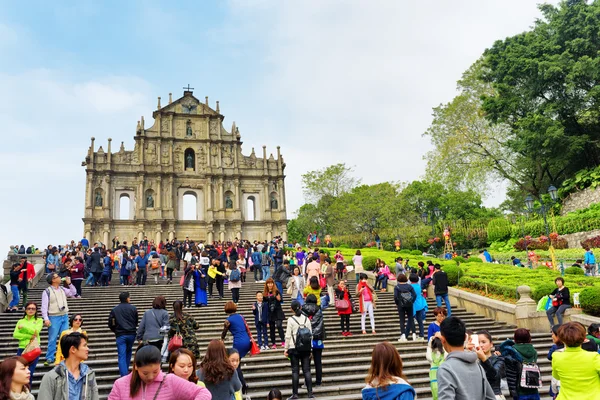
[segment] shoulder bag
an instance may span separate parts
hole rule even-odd
[[[168,345],[168,351],[171,353],[180,348],[183,347],[183,342],[181,334],[179,333],[179,329],[177,326],[177,331],[175,335],[169,340]]]

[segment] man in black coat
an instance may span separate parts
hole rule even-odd
[[[102,259],[99,248],[96,248],[90,256],[90,270],[94,277],[94,285],[99,285],[100,278],[103,270]]]

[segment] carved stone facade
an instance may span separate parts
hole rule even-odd
[[[156,241],[189,237],[196,240],[214,241],[241,238],[252,240],[269,240],[275,236],[287,237],[287,224],[284,176],[285,164],[277,146],[277,158],[267,157],[266,146],[262,148],[262,158],[258,158],[253,148],[249,156],[243,156],[239,130],[234,123],[229,133],[223,127],[224,116],[220,114],[218,101],[214,110],[208,106],[208,99],[203,103],[194,97],[192,91],[185,90],[183,97],[161,108],[159,99],[158,109],[153,112],[154,125],[146,130],[143,116],[138,123],[135,136],[135,148],[131,151],[126,151],[122,142],[118,152],[112,154],[110,138],[106,153],[101,146],[96,152],[93,137],[86,159],[82,164],[86,169],[86,186],[84,226],[84,235],[90,242],[99,241],[107,244],[115,236],[130,243],[134,237],[141,239],[145,236]],[[196,207],[195,217],[184,216],[184,196],[190,196]],[[120,210],[124,196],[129,202],[128,219],[121,219],[126,210]]]

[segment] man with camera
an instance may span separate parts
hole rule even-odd
[[[47,281],[50,285],[42,294],[42,308],[41,313],[44,321],[44,325],[48,328],[48,346],[45,365],[53,365],[55,360],[57,340],[61,332],[69,328],[68,308],[67,297],[74,297],[77,293],[75,286],[71,282],[70,277],[61,278],[57,273],[53,272],[47,275]]]

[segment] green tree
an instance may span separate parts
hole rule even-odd
[[[352,176],[353,169],[348,167],[343,163],[339,163],[322,169],[308,172],[302,175],[302,183],[303,193],[306,201],[310,203],[317,204],[324,196],[328,195],[336,198],[343,194],[348,192],[360,183],[360,180]]]
[[[430,138],[434,148],[424,157],[427,161],[426,179],[432,182],[442,182],[446,188],[470,188],[485,194],[491,180],[505,179],[520,185],[519,170],[515,163],[508,145],[511,135],[511,131],[507,124],[490,124],[481,108],[481,96],[493,93],[491,86],[478,79],[482,72],[483,60],[478,60],[463,75],[456,87],[460,93],[451,102],[433,109],[433,122],[424,135]]]
[[[600,4],[598,0],[589,3],[584,0],[562,1],[558,7],[546,4],[539,6],[544,18],[537,20],[532,30],[497,42],[484,53],[484,65],[481,76],[482,80],[493,88],[493,92],[484,94],[482,107],[488,119],[494,123],[508,124],[513,132],[506,144],[510,148],[516,169],[521,172],[519,179],[511,181],[521,193],[528,192],[539,197],[550,184],[560,185],[563,180],[583,168],[597,166],[600,162],[600,152],[598,146],[600,134]]]

